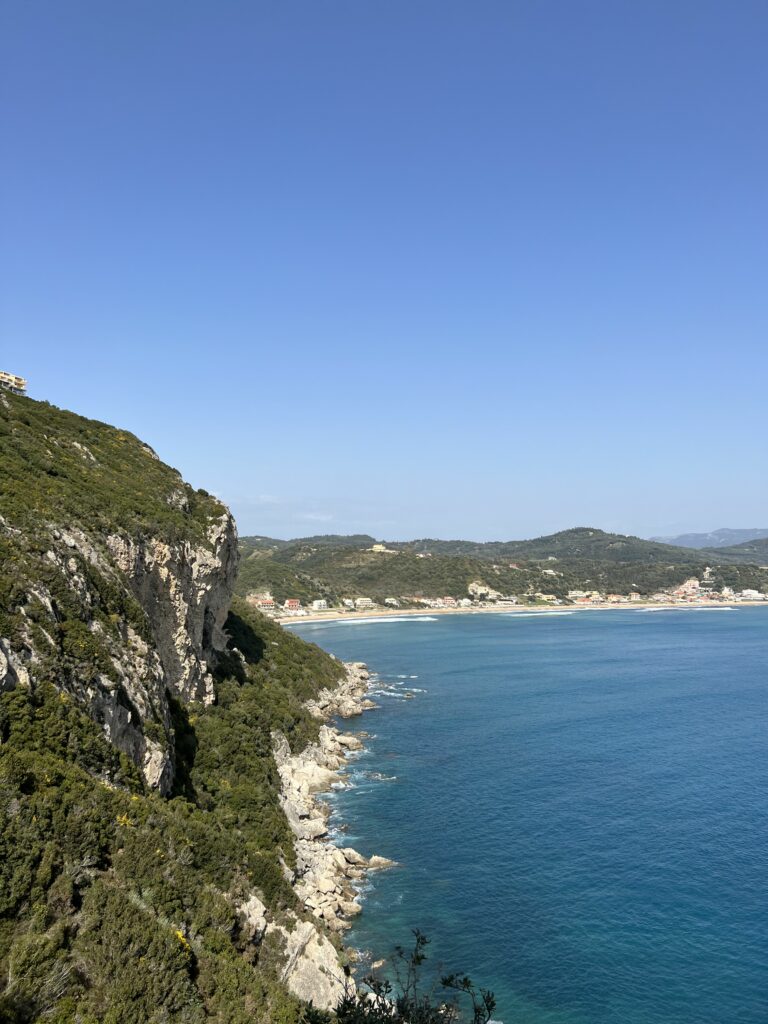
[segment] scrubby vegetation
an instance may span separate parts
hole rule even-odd
[[[151,449],[131,433],[47,404],[4,392],[0,396],[0,477],[3,482],[3,514],[14,527],[22,529],[31,547],[48,522],[95,532],[111,532],[119,525],[121,532],[150,534],[170,539],[196,536],[203,540],[205,526],[223,511],[221,504],[204,491],[197,491],[184,482],[177,471],[162,463]]]
[[[317,725],[302,708],[303,700],[340,677],[341,664],[236,602],[228,623],[233,649],[218,681],[216,706],[175,706],[179,766],[176,795],[169,801],[146,789],[134,765],[105,741],[101,732],[74,701],[47,683],[0,696],[0,977],[0,1020],[127,1024],[161,1021],[296,1022],[304,1009],[286,993],[277,976],[274,948],[252,946],[242,933],[235,907],[239,899],[255,888],[274,911],[300,910],[280,864],[293,862],[293,843],[278,802],[278,777],[271,755],[270,730],[280,727],[297,746],[314,736]]]

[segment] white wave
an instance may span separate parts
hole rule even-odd
[[[413,616],[390,616],[359,618],[353,618],[341,620],[336,620],[328,625],[374,624],[396,622],[435,622],[439,620],[436,616],[420,615],[415,615]]]
[[[639,613],[685,612],[730,612],[738,610],[731,606],[714,607],[698,606],[661,606],[659,607],[654,607],[635,609]]]
[[[355,625],[364,625],[397,622],[435,622],[439,620],[436,616],[421,615],[407,616],[390,616],[334,619],[326,621],[310,621],[306,622],[298,621],[281,623],[284,627],[288,628],[301,626],[308,630],[321,630],[340,626]]]
[[[516,612],[504,613],[503,617],[512,619],[533,617],[537,618],[565,616],[569,616],[576,613],[572,611],[542,611],[540,612]]]

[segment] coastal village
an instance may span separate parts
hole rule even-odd
[[[701,580],[692,576],[677,587],[647,595],[636,592],[625,594],[576,589],[570,590],[565,598],[542,592],[520,595],[504,595],[494,590],[481,580],[470,582],[467,596],[426,597],[421,595],[405,595],[385,598],[382,603],[365,596],[345,598],[338,604],[331,604],[325,599],[316,599],[304,604],[299,598],[291,597],[280,603],[268,592],[253,592],[245,599],[263,613],[278,618],[317,616],[325,613],[344,614],[422,610],[427,611],[498,610],[536,606],[565,607],[664,606],[715,606],[768,601],[768,593],[749,588],[737,591],[727,586],[717,590],[711,582],[712,570],[706,569]]]

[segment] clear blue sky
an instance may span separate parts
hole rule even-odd
[[[243,531],[278,535],[362,531],[390,539],[421,535],[513,539],[582,524],[636,533],[768,525],[768,5],[762,0],[272,0],[4,1],[0,28],[2,245],[0,366],[31,378],[31,395],[134,430],[189,479],[231,503]]]

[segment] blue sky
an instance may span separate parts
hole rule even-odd
[[[768,524],[766,445],[768,302],[768,6],[761,0],[478,0],[313,0],[309,2],[4,0],[0,30],[2,254],[0,258],[0,367],[29,376],[33,396],[134,430],[193,483],[222,495],[238,516],[241,532],[283,536],[360,531],[394,539],[415,536],[515,538],[583,524],[639,534]]]

